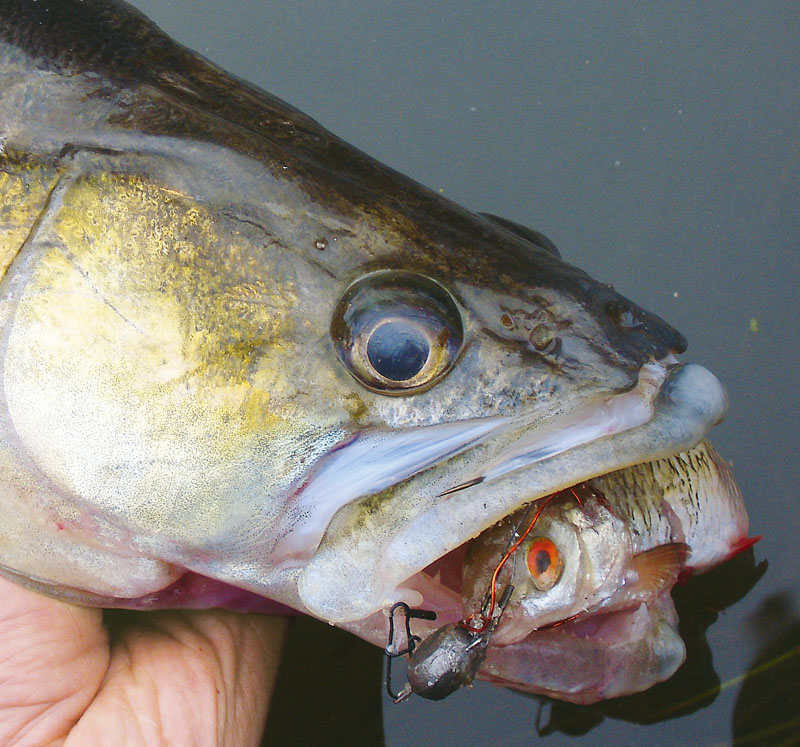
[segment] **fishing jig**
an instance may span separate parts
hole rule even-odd
[[[412,609],[404,602],[394,603],[389,612],[389,641],[385,651],[387,658],[386,691],[396,704],[405,700],[413,693],[430,700],[440,700],[472,682],[485,658],[490,640],[513,593],[514,585],[507,584],[497,599],[497,583],[501,570],[530,533],[547,505],[567,491],[559,491],[539,502],[533,517],[523,532],[518,531],[529,515],[528,511],[512,533],[507,546],[491,577],[490,585],[479,612],[456,623],[449,623],[437,629],[424,640],[411,633],[411,618],[436,620],[436,613],[428,610]],[[400,692],[394,692],[391,683],[391,664],[393,659],[408,654],[407,684]],[[394,641],[395,631],[394,612],[402,608],[405,614],[406,648],[398,651]],[[574,488],[568,489],[580,506],[582,501]]]
[[[411,618],[436,619],[436,613],[426,610],[412,609],[404,602],[393,604],[389,614],[389,643],[385,650],[387,658],[386,690],[395,703],[405,701],[412,693],[431,700],[439,700],[472,682],[485,657],[490,638],[515,587],[508,585],[494,609],[494,615],[488,624],[478,629],[469,626],[466,621],[446,624],[432,633],[423,641],[411,633],[410,622]],[[399,692],[394,692],[391,685],[391,663],[393,658],[408,654],[407,685]],[[404,609],[407,645],[405,649],[398,651],[394,643],[394,613],[399,608]]]

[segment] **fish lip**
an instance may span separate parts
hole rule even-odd
[[[479,471],[464,483],[447,489],[441,495],[448,495],[479,484],[497,479],[518,469],[528,469],[536,463],[601,437],[612,436],[648,422],[655,415],[653,402],[667,378],[669,371],[675,364],[673,356],[666,359],[642,366],[632,385],[599,402],[592,402],[562,416],[541,428],[530,428],[524,416],[519,419],[525,430],[513,448],[503,450],[493,462],[483,465]]]
[[[442,497],[442,493],[452,485],[447,463],[427,469],[424,488],[402,493],[403,503],[369,505],[369,531],[354,536],[352,526],[361,521],[358,502],[342,507],[331,522],[320,545],[298,576],[298,593],[304,606],[314,615],[336,623],[359,620],[403,598],[405,582],[439,558],[523,505],[578,482],[627,466],[669,456],[692,447],[724,416],[728,402],[723,387],[714,375],[698,364],[666,365],[664,379],[653,398],[653,416],[640,425],[604,437],[594,438],[536,462],[535,467],[512,471],[477,489],[468,489]],[[399,508],[408,512],[399,517],[390,513]],[[476,499],[480,500],[481,510],[475,511]],[[471,448],[471,452],[486,447],[479,445]]]

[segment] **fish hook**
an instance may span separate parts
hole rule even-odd
[[[393,690],[391,683],[391,665],[394,658],[405,655],[410,655],[414,652],[417,643],[421,641],[420,637],[412,634],[410,624],[412,618],[436,621],[437,615],[433,610],[413,609],[405,602],[397,602],[389,609],[389,640],[384,652],[387,658],[385,685],[387,693],[396,704],[408,698],[412,691],[409,684],[396,694]],[[395,632],[395,624],[394,615],[397,608],[402,608],[404,612],[407,647],[402,650],[397,650],[394,640]]]

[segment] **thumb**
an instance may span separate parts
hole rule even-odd
[[[83,714],[99,688],[108,666],[109,658],[108,636],[102,623],[102,610],[79,607],[52,599],[26,589],[0,577],[0,744],[45,744],[65,738],[71,728]]]

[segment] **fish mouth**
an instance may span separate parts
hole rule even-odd
[[[315,551],[299,571],[297,586],[301,603],[311,614],[339,624],[362,621],[397,601],[437,609],[446,615],[451,605],[444,590],[424,581],[422,571],[521,506],[585,480],[643,462],[667,457],[694,447],[712,426],[723,418],[728,404],[722,384],[707,369],[695,364],[677,365],[672,359],[643,366],[636,389],[609,397],[597,405],[558,411],[534,424],[495,418],[445,426],[462,429],[463,443],[451,432],[443,457],[431,459],[422,470],[399,476],[390,489],[336,508]],[[417,436],[427,441],[426,428],[417,428]],[[316,480],[333,468],[322,466]],[[346,461],[348,446],[339,459]]]
[[[508,644],[498,644],[490,638],[485,660],[477,674],[478,679],[525,692],[544,695],[579,704],[589,704],[642,691],[671,677],[686,659],[686,647],[678,632],[678,618],[669,588],[646,603],[638,602],[610,611],[597,611],[529,632],[525,637]],[[408,581],[408,588],[423,594],[428,603],[437,613],[436,620],[431,622],[417,618],[412,621],[412,633],[423,639],[443,625],[463,620],[461,593],[461,564],[466,551],[466,543]],[[380,611],[363,620],[342,625],[347,629],[381,647],[387,646],[388,637],[388,617]],[[403,650],[409,643],[402,639],[393,642],[396,649]]]

